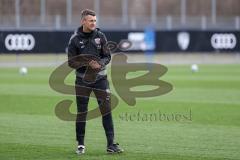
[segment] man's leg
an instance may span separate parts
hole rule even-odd
[[[102,122],[105,132],[107,140],[107,144],[108,146],[113,144],[114,142],[114,128],[112,116],[111,112],[111,108],[110,93],[109,86],[107,78],[103,78],[99,80],[98,80],[93,87],[97,89],[95,91],[93,88],[94,93],[97,98],[100,109],[101,112],[103,116],[102,117]]]
[[[76,88],[75,86],[76,93],[77,111],[78,112],[76,120],[76,138],[78,142],[78,145],[84,145],[85,130],[86,124],[86,120],[88,108],[89,97],[91,92],[91,89],[86,87],[82,87],[84,84],[81,79],[77,79],[76,82]],[[79,88],[78,89],[77,85],[81,86],[81,87]]]
[[[123,149],[119,147],[119,145],[118,143],[114,143],[114,129],[111,111],[111,106],[110,93],[109,86],[107,78],[103,78],[96,82],[94,87],[97,90],[93,89],[93,90],[98,100],[99,105],[101,113],[102,113],[102,121],[105,132],[107,139],[107,153],[122,153],[123,151]],[[99,91],[100,90],[102,91]]]

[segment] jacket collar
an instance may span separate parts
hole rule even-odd
[[[93,31],[89,33],[87,33],[87,34],[83,32],[83,26],[80,26],[77,30],[76,32],[78,32],[76,33],[82,37],[91,37],[97,33],[97,31],[101,30],[98,28],[97,28]]]

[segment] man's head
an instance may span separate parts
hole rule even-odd
[[[86,9],[82,11],[81,14],[81,23],[83,27],[83,31],[86,32],[90,32],[96,29],[96,13],[94,11],[87,9]]]

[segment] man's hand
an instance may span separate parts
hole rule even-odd
[[[92,69],[99,70],[101,69],[101,65],[96,61],[95,60],[91,60],[89,63],[89,65]]]

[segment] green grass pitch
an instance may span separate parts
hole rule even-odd
[[[169,70],[161,79],[168,81],[175,87],[170,93],[159,97],[145,98],[138,98],[136,106],[130,108],[124,101],[120,100],[119,106],[113,111],[116,135],[116,139],[126,151],[122,154],[116,155],[107,155],[105,151],[106,149],[106,142],[101,122],[101,118],[90,120],[87,124],[86,139],[86,154],[80,157],[75,154],[76,143],[75,140],[75,126],[74,122],[67,122],[59,120],[54,113],[55,106],[60,100],[69,99],[75,100],[74,96],[65,95],[56,92],[51,89],[48,84],[49,75],[55,68],[28,68],[30,72],[25,76],[18,75],[18,68],[0,68],[0,160],[38,160],[93,159],[120,160],[147,159],[196,160],[200,159],[207,160],[234,159],[240,159],[240,65],[200,65],[200,71],[197,73],[191,73],[189,65],[180,65],[178,66],[168,66]],[[74,77],[72,73],[67,79],[68,83],[74,83]],[[75,101],[72,106],[72,111],[75,112]],[[159,116],[154,118],[152,115]],[[113,91],[115,87],[111,87]],[[140,89],[147,89],[143,87]]]

